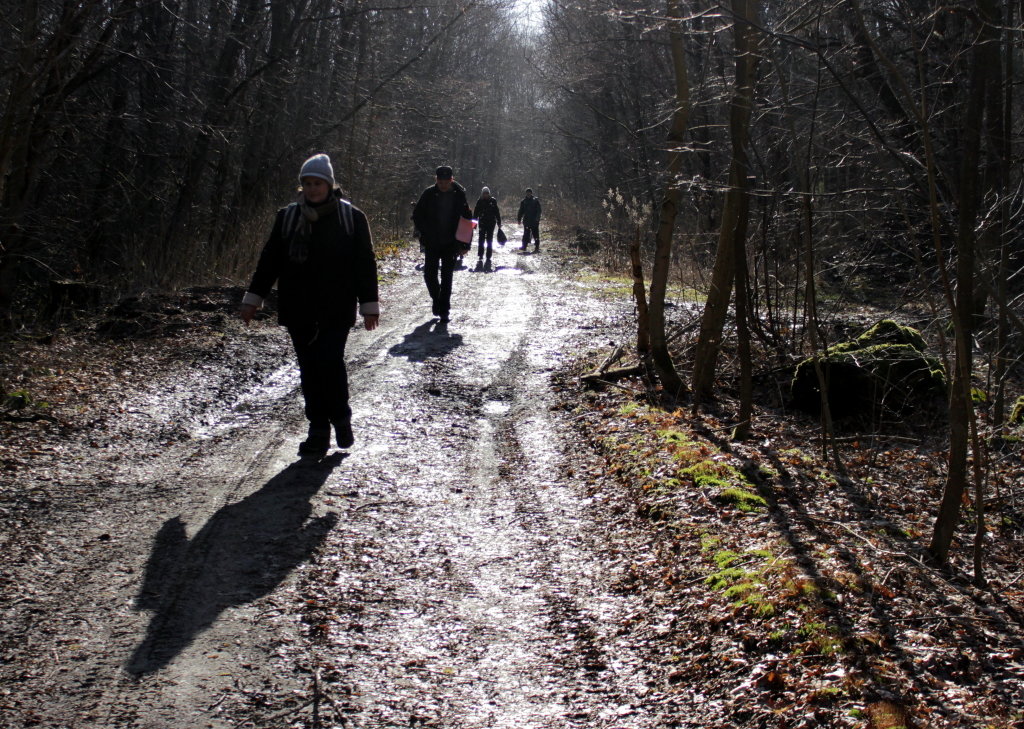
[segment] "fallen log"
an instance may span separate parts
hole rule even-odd
[[[610,367],[625,355],[625,349],[624,345],[620,344],[612,351],[595,371],[598,374],[606,372]]]
[[[645,370],[641,364],[638,363],[633,365],[602,371],[599,369],[582,376],[581,380],[589,385],[604,384],[610,384],[617,380],[642,374]]]

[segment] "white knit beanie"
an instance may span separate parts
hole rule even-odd
[[[334,172],[329,156],[326,154],[317,154],[307,159],[302,166],[299,175],[299,181],[307,177],[314,177],[322,179],[328,182],[332,187],[335,185]]]
[[[490,194],[490,190],[489,187],[485,186],[482,189],[481,194]]]

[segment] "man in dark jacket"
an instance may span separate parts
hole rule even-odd
[[[376,329],[379,315],[377,267],[366,215],[342,198],[340,190],[334,188],[333,169],[328,156],[323,154],[308,158],[299,173],[302,190],[297,201],[279,211],[238,314],[248,324],[274,284],[278,283],[278,319],[290,334],[297,357],[309,431],[307,439],[299,447],[299,455],[322,458],[329,448],[331,425],[335,429],[337,445],[344,449],[354,444],[344,352],[349,331],[356,321],[357,304],[367,330]]]
[[[533,196],[532,188],[527,188],[525,192],[526,196],[521,202],[517,214],[517,222],[523,223],[524,229],[522,244],[522,250],[526,251],[532,237],[534,244],[534,252],[539,252],[539,224],[541,216],[541,207],[539,199]]]
[[[479,229],[478,246],[478,259],[482,259],[484,255],[484,248],[486,242],[486,266],[490,266],[492,255],[492,243],[495,226],[501,228],[501,216],[496,199],[491,194],[487,186],[482,188],[481,195],[476,204],[473,211],[473,217],[478,220]]]
[[[424,279],[432,301],[432,313],[443,322],[449,321],[452,280],[455,263],[461,247],[456,238],[460,217],[472,218],[464,188],[455,181],[451,166],[443,165],[437,168],[435,175],[435,184],[423,191],[415,206],[412,217],[415,226],[419,231],[425,255]]]

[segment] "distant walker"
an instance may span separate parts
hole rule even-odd
[[[539,252],[540,246],[539,224],[541,217],[541,206],[539,198],[534,197],[532,188],[527,188],[523,199],[520,204],[517,215],[517,222],[522,223],[524,227],[521,250],[527,250],[532,237],[534,245],[534,252]]]
[[[454,266],[461,247],[456,235],[461,218],[472,218],[464,188],[455,181],[452,168],[443,164],[435,170],[435,184],[423,191],[413,210],[412,218],[415,226],[419,231],[425,257],[424,268],[424,280],[432,302],[432,312],[443,324],[449,321]]]
[[[496,198],[492,196],[489,187],[482,187],[481,195],[474,208],[473,217],[479,220],[478,255],[478,265],[483,262],[486,243],[486,259],[485,266],[490,267],[492,255],[493,236],[496,225],[500,231],[501,223],[501,215]]]

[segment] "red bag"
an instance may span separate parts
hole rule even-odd
[[[468,245],[472,243],[474,231],[478,223],[478,220],[461,217],[456,232],[456,239],[464,244]]]

